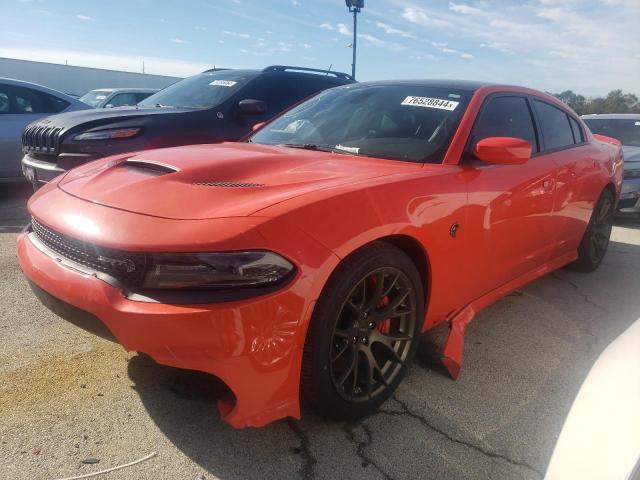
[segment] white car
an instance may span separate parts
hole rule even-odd
[[[88,105],[63,93],[32,83],[0,77],[0,183],[25,180],[21,170],[22,148],[21,135],[27,125],[38,119],[54,114],[76,110],[90,109]]]
[[[564,480],[569,479],[592,480],[640,480],[640,318],[612,343],[602,353],[584,381],[563,427],[546,473],[545,480]]]

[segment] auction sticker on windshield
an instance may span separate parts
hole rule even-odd
[[[217,86],[221,86],[230,87],[234,86],[237,82],[236,81],[224,80],[215,80],[210,83],[210,85]]]
[[[459,103],[459,102],[442,99],[424,97],[408,96],[402,101],[401,105],[417,106],[427,108],[433,108],[446,110],[451,111],[455,110]]]

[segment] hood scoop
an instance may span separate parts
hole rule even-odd
[[[126,160],[120,165],[122,167],[148,174],[148,175],[159,176],[179,172],[179,168],[163,163],[134,157]]]
[[[266,184],[257,183],[241,182],[219,181],[214,181],[210,182],[194,182],[193,185],[198,186],[218,187],[231,188],[249,188],[264,187]]]

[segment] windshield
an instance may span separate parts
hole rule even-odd
[[[111,92],[102,90],[92,90],[79,98],[79,100],[93,107],[97,107],[108,97]]]
[[[165,106],[179,108],[208,108],[219,105],[227,99],[256,75],[248,73],[243,74],[230,70],[228,71],[207,72],[184,79],[150,96],[137,105],[142,106]]]
[[[440,162],[467,104],[469,92],[449,89],[412,85],[351,85],[326,91],[301,104],[261,129],[249,141],[256,143],[329,150],[340,153],[368,156],[418,162]]]
[[[619,140],[625,146],[633,146],[640,147],[640,118],[635,119],[583,119],[593,133],[607,136]]]

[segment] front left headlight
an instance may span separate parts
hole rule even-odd
[[[143,285],[144,289],[224,289],[240,287],[268,287],[284,281],[293,273],[295,267],[289,261],[275,253],[267,251],[243,251],[237,252],[166,254],[154,254],[149,257],[150,264],[145,275]]]
[[[118,129],[109,129],[94,131],[90,131],[78,134],[73,137],[73,140],[80,141],[98,140],[117,139],[129,138],[135,136],[140,132],[141,128],[122,128]]]

